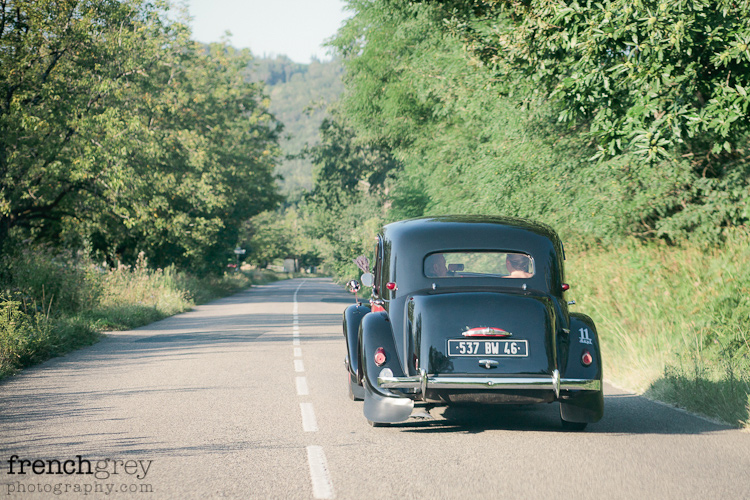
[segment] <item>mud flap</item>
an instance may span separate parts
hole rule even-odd
[[[603,391],[585,391],[569,399],[562,400],[560,403],[560,413],[561,419],[567,422],[586,423],[593,423],[598,421],[603,417],[604,406]]]
[[[367,420],[377,423],[394,423],[406,421],[409,417],[413,409],[414,403],[411,399],[400,397],[385,397],[372,390],[366,379],[363,384],[364,388],[364,414]]]

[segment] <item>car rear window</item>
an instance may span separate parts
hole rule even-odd
[[[424,260],[424,273],[426,277],[474,277],[472,276],[511,278],[531,278],[535,272],[534,260],[530,255],[521,253],[503,252],[442,252],[427,255]]]

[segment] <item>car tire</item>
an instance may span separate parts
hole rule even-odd
[[[359,395],[363,390],[363,388],[357,384],[355,380],[353,380],[352,375],[350,371],[348,371],[348,392],[349,398],[353,401],[363,401],[364,397]]]
[[[587,424],[586,422],[572,422],[561,419],[562,427],[564,431],[578,432],[582,431],[586,428]]]

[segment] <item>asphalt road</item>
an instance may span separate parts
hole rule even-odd
[[[371,429],[362,415],[361,404],[347,399],[341,313],[352,297],[326,279],[284,281],[262,286],[133,331],[111,334],[99,344],[48,362],[0,384],[0,498],[340,498],[345,499],[536,498],[575,499],[600,498],[750,499],[750,433],[731,429],[607,386],[604,419],[581,433],[562,433],[556,404],[520,409],[499,408],[432,410],[433,420],[413,420],[397,426]]]

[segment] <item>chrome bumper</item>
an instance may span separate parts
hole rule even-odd
[[[551,377],[461,377],[428,375],[423,369],[419,376],[403,377],[378,377],[377,381],[379,388],[390,389],[418,389],[424,394],[427,389],[457,389],[471,390],[478,389],[501,390],[552,390],[558,398],[561,390],[580,390],[599,391],[603,388],[601,380],[583,379],[561,379],[558,370],[554,371]]]

